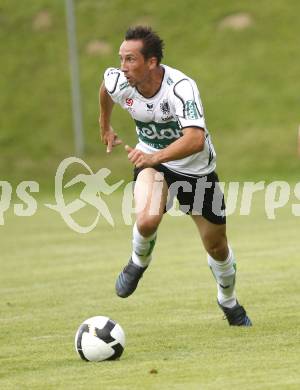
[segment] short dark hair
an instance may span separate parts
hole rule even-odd
[[[157,33],[153,31],[151,27],[145,26],[137,26],[133,27],[130,27],[127,31],[125,35],[125,40],[140,40],[144,43],[141,52],[146,60],[152,57],[157,57],[157,64],[160,64],[161,60],[163,57],[163,52],[164,44],[163,40],[159,37]]]

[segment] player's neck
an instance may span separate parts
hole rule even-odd
[[[165,71],[165,70],[162,66],[158,66],[150,75],[149,79],[148,79],[143,83],[139,84],[137,88],[138,90],[144,97],[149,98],[153,97],[160,90]]]

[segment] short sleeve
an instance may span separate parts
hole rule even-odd
[[[178,121],[182,128],[189,127],[199,127],[205,129],[205,121],[202,106],[198,89],[195,83],[190,79],[182,79],[175,84],[173,88],[174,98],[175,113],[177,117]]]
[[[120,104],[122,100],[122,98],[129,84],[120,69],[114,68],[108,68],[104,73],[104,81],[105,87],[107,91],[111,97],[114,102]]]

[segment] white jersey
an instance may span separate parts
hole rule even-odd
[[[194,127],[205,130],[205,142],[203,150],[184,158],[163,163],[170,170],[190,176],[198,176],[205,175],[213,171],[216,166],[216,154],[206,127],[202,105],[198,89],[196,83],[190,78],[181,72],[166,65],[161,65],[164,70],[164,74],[160,89],[153,97],[147,98],[140,94],[137,89],[129,84],[124,74],[120,69],[114,68],[108,68],[104,74],[104,81],[106,89],[114,102],[120,104],[123,109],[127,110],[134,120],[139,141],[135,147],[147,153],[153,153],[161,149],[165,148],[183,135],[182,129],[189,127]]]

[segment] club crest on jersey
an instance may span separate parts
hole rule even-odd
[[[160,104],[160,108],[163,114],[166,115],[170,113],[170,108],[169,104],[167,100],[162,100],[164,101]]]
[[[126,101],[126,105],[130,107],[132,106],[134,102],[133,99],[129,98],[127,98]]]

